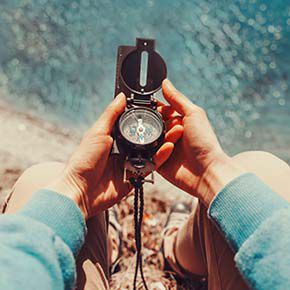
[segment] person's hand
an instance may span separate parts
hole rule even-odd
[[[123,166],[122,162],[118,156],[110,155],[113,139],[111,136],[112,130],[119,115],[124,111],[126,104],[126,97],[121,92],[107,108],[91,129],[87,132],[79,146],[73,154],[59,179],[49,186],[48,188],[67,196],[74,200],[80,208],[83,214],[86,219],[93,216],[99,212],[108,208],[123,198],[131,189],[128,183],[123,183]],[[169,131],[166,134],[165,142],[156,154],[154,160],[157,167],[161,166],[168,158],[172,152],[174,147],[174,143],[181,137],[183,129],[181,125],[171,126]]]
[[[171,106],[161,106],[160,111],[165,119],[172,124],[182,123],[184,128],[183,136],[175,146],[174,150],[169,159],[157,170],[161,175],[176,186],[189,193],[198,197],[204,203],[208,206],[215,194],[232,179],[244,172],[244,170],[238,167],[231,158],[224,153],[212,128],[204,110],[194,104],[177,90],[174,87],[169,80],[164,80],[162,87],[164,97]]]

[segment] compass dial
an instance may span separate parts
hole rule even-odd
[[[133,144],[144,145],[152,143],[158,139],[162,133],[163,129],[163,125],[162,121],[158,115],[154,112],[150,110],[141,108],[136,108],[131,110],[130,110],[124,114],[120,120],[120,131],[123,136],[124,137]]]

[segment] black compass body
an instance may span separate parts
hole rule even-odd
[[[165,134],[165,126],[162,117],[157,111],[157,102],[153,95],[161,88],[162,82],[166,77],[166,67],[165,63],[161,57],[155,50],[155,41],[151,39],[137,39],[136,46],[120,46],[118,50],[116,84],[115,95],[122,92],[127,96],[127,104],[125,112],[121,115],[116,124],[114,134],[117,151],[125,157],[126,163],[126,169],[136,174],[145,175],[154,170],[153,156],[163,143]]]

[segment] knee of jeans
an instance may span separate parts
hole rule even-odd
[[[26,185],[36,186],[36,187],[40,186],[45,185],[58,177],[61,172],[64,168],[64,163],[58,162],[43,162],[45,163],[41,163],[33,165],[25,170],[18,179],[15,184],[14,188],[18,187],[17,186],[25,184]]]
[[[275,163],[282,167],[287,168],[289,169],[289,165],[283,160],[281,159],[277,156],[272,153],[265,151],[244,151],[233,156],[233,159],[237,161],[237,162],[241,162],[242,164],[253,163],[253,161],[259,161],[265,164],[271,164]]]
[[[65,165],[63,162],[55,161],[50,161],[46,162],[43,162],[35,164],[34,164],[26,169],[23,173],[22,175],[30,175],[40,171],[47,173],[45,174],[49,173],[49,175],[54,175],[58,174],[60,170],[63,170]]]
[[[15,183],[9,195],[7,196],[3,212],[11,213],[16,211],[22,207],[28,200],[34,192],[48,185],[56,179],[64,168],[64,164],[59,162],[47,162],[34,165],[25,170]]]
[[[290,168],[288,164],[284,161],[273,154],[263,151],[249,151],[238,154],[232,158],[242,167],[246,169],[246,170],[255,174],[259,177],[278,194],[282,197],[289,201],[290,201],[290,195],[289,191],[290,183]]]
[[[266,165],[269,168],[273,167],[277,168],[281,170],[285,169],[286,170],[290,170],[289,166],[286,162],[275,155],[269,152],[263,151],[246,151],[238,154],[233,157],[233,159],[237,161],[240,165],[245,167],[247,170],[247,166],[251,168],[260,167],[257,169],[261,169],[262,165]],[[256,166],[252,167],[255,162],[259,166]]]

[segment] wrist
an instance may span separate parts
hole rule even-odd
[[[84,218],[86,221],[88,218],[88,214],[82,194],[81,194],[76,186],[72,184],[72,182],[67,179],[68,178],[62,176],[57,180],[53,183],[46,187],[48,189],[58,193],[67,197],[74,201],[81,211]]]
[[[247,172],[244,168],[240,167],[233,159],[224,153],[221,153],[213,159],[213,160],[208,166],[204,172],[202,176],[198,186],[197,191],[198,196],[203,204],[208,208],[210,204],[216,195],[231,181],[237,177]]]

